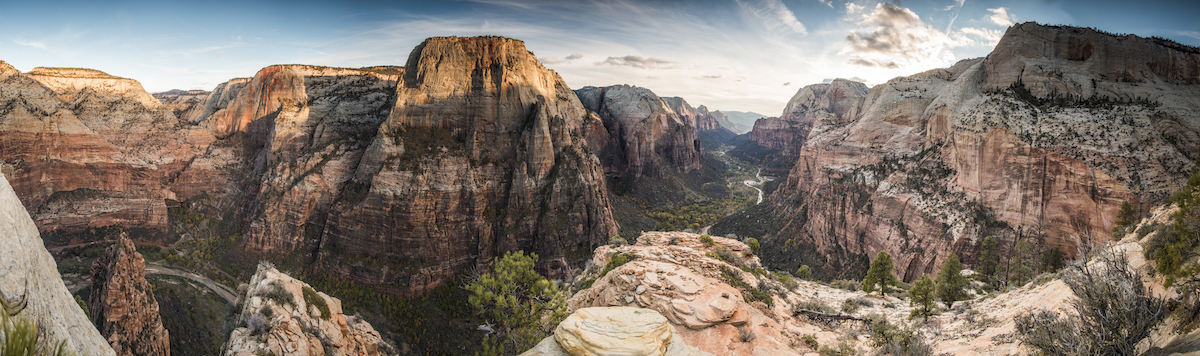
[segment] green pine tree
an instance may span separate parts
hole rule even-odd
[[[910,301],[910,306],[914,307],[910,315],[910,319],[919,316],[931,316],[935,314],[936,306],[934,291],[935,287],[934,282],[928,275],[923,275],[921,279],[917,281],[909,291]]]
[[[880,251],[871,263],[868,271],[862,282],[862,289],[869,293],[873,292],[878,285],[881,295],[886,295],[887,288],[898,285],[899,281],[893,273],[894,267],[892,257],[885,251]]]
[[[996,241],[993,237],[989,236],[984,239],[979,259],[977,266],[978,268],[977,272],[986,277],[986,281],[989,283],[993,283],[995,281],[995,277],[999,263],[999,256],[997,252],[997,245]]]
[[[496,335],[483,338],[482,354],[493,355],[514,354],[531,348],[550,333],[566,316],[566,307],[565,298],[554,283],[537,274],[533,269],[538,258],[536,254],[525,255],[523,251],[509,252],[497,263],[492,273],[485,274],[466,287],[473,294],[467,299],[471,306],[486,319],[496,324]]]
[[[1117,219],[1114,223],[1119,226],[1123,227],[1131,225],[1136,222],[1136,213],[1129,202],[1123,202],[1117,215]]]
[[[936,293],[938,298],[949,305],[956,301],[966,300],[966,293],[964,289],[967,285],[967,279],[961,276],[962,266],[961,261],[957,255],[952,253],[944,262],[941,269],[938,274],[936,286]]]

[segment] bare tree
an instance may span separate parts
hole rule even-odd
[[[1134,355],[1137,343],[1148,336],[1165,314],[1165,300],[1151,295],[1139,276],[1128,263],[1124,255],[1119,255],[1108,249],[1098,248],[1093,250],[1095,256],[1090,263],[1085,259],[1077,260],[1065,269],[1062,278],[1078,298],[1072,301],[1072,311],[1061,315],[1052,311],[1041,310],[1016,317],[1016,325],[1022,341],[1049,354],[1070,355]]]

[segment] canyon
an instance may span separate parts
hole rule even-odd
[[[843,80],[806,87],[797,92],[780,118],[761,119],[750,134],[751,141],[797,158],[782,186],[768,198],[773,224],[764,240],[765,263],[788,271],[803,263],[819,266],[821,278],[858,278],[868,257],[885,250],[896,258],[897,272],[906,282],[935,271],[952,252],[973,264],[985,236],[995,236],[1004,252],[1023,240],[1075,256],[1082,247],[1108,239],[1119,206],[1128,201],[1142,213],[1162,202],[1187,179],[1200,148],[1200,85],[1200,74],[1195,69],[1200,51],[1154,39],[1112,35],[1089,29],[1058,27],[1027,23],[1010,27],[989,57],[961,61],[951,67],[898,78],[868,89],[860,83]],[[846,265],[857,265],[858,271],[847,275]],[[713,231],[724,233],[720,224]]]

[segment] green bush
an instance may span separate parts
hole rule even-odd
[[[794,307],[797,310],[805,310],[823,313],[828,314],[834,314],[836,311],[822,300],[813,298],[814,299],[809,299],[796,304]]]
[[[923,275],[921,279],[917,281],[909,292],[911,297],[910,302],[910,306],[914,307],[910,315],[910,319],[915,317],[922,316],[927,317],[935,314],[936,306],[934,290],[935,286],[933,280],[927,275]]]
[[[616,252],[611,255],[609,263],[605,267],[597,278],[602,277],[611,271],[627,263],[633,259],[631,255],[620,252]],[[585,290],[588,287],[584,287]],[[590,287],[590,284],[587,286]]]
[[[468,300],[477,313],[496,323],[496,335],[483,338],[481,354],[507,354],[528,350],[552,331],[566,316],[566,304],[564,295],[559,290],[557,285],[534,272],[533,268],[538,258],[536,254],[525,255],[523,251],[506,253],[497,263],[492,272],[481,276],[466,287],[472,293]]]
[[[295,306],[294,295],[277,282],[271,282],[265,287],[265,291],[260,292],[260,296],[266,299],[274,301],[276,305],[280,306],[289,305]]]
[[[732,251],[724,246],[717,246],[713,251],[714,255],[719,259],[728,263],[735,266],[741,266],[743,261],[741,259],[737,254]]]
[[[911,327],[901,328],[891,324],[881,315],[874,315],[870,318],[871,342],[877,348],[876,353],[883,355],[898,355],[927,356],[932,355],[932,347],[922,338],[919,329]]]
[[[323,298],[312,288],[308,286],[304,286],[302,289],[303,296],[305,300],[306,304],[316,306],[321,313],[321,318],[325,320],[330,320],[331,314],[328,306],[324,298]]]
[[[801,338],[806,347],[812,350],[819,350],[819,345],[818,341],[814,335],[810,334],[804,334]]]
[[[757,253],[761,247],[757,239],[753,238],[747,238],[746,243],[749,247],[753,253]]]
[[[774,272],[774,276],[776,277],[776,280],[783,284],[785,288],[789,291],[793,290],[799,286],[799,283],[790,275],[785,273]]]
[[[843,279],[835,280],[829,284],[830,287],[840,289],[851,291],[859,291],[861,284],[861,282],[853,280]]]
[[[768,293],[762,291],[755,287],[751,286],[740,278],[742,271],[735,269],[731,269],[727,267],[722,267],[722,273],[728,284],[742,290],[744,299],[748,302],[760,301],[772,307],[774,303],[772,296]]]
[[[61,340],[56,343],[50,342],[45,343],[48,347],[39,349],[38,344],[39,334],[43,333],[35,322],[23,317],[10,317],[7,306],[0,305],[0,351],[0,355],[7,356],[42,356],[46,355],[65,356],[73,354],[66,349],[66,340]]]
[[[700,236],[700,238],[701,242],[705,244],[705,246],[709,247],[714,246],[715,242],[712,238],[712,237],[707,234],[704,234]]]
[[[796,278],[804,279],[806,280],[812,276],[811,268],[807,265],[801,265],[797,270],[795,274]]]
[[[863,307],[870,307],[875,304],[868,299],[864,298],[848,298],[843,302],[842,307],[842,311],[846,313],[853,313],[857,311]]]

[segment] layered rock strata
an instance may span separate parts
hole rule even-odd
[[[662,178],[674,172],[686,173],[700,168],[702,152],[695,126],[698,114],[680,98],[662,99],[648,89],[626,85],[617,85],[606,87],[585,87],[575,91],[584,107],[600,116],[603,120],[606,131],[597,133],[592,140],[593,148],[604,161],[606,171],[611,175],[629,181],[644,176]],[[674,102],[686,115],[680,115],[668,102]]]
[[[850,120],[858,115],[857,111],[868,94],[868,89],[864,84],[843,79],[836,79],[830,83],[810,85],[799,90],[789,101],[780,117],[764,118],[757,120],[748,136],[750,141],[764,147],[781,151],[786,156],[798,156],[811,130],[823,131],[831,127],[812,127],[818,123],[831,126],[845,125]]]
[[[353,316],[343,315],[341,300],[312,289],[309,285],[280,272],[268,263],[260,263],[257,271],[250,282],[237,317],[238,328],[232,331],[229,339],[222,349],[223,356],[249,356],[265,354],[273,354],[279,356],[324,356],[361,355],[365,356],[396,355],[395,349],[381,338],[380,334],[368,323]]]
[[[520,354],[523,356],[611,355],[674,356],[700,356],[713,354],[697,350],[683,342],[664,317],[653,310],[628,307],[596,307],[577,310],[560,323],[553,335],[544,339],[532,349]]]
[[[123,234],[115,244],[111,246],[93,263],[91,271],[91,295],[88,302],[90,317],[97,329],[108,341],[117,355],[133,355],[166,356],[170,355],[169,335],[162,323],[158,304],[153,294],[153,287],[145,278],[145,261],[131,240]]]
[[[1119,206],[1126,200],[1143,209],[1162,200],[1185,180],[1199,149],[1200,113],[1200,73],[1188,67],[1200,57],[1200,50],[1155,39],[1113,36],[1088,29],[1054,27],[1027,23],[1011,27],[989,57],[962,61],[953,66],[895,79],[872,88],[865,98],[850,100],[829,91],[815,101],[844,103],[827,115],[802,115],[811,127],[787,181],[768,200],[782,218],[778,233],[764,239],[765,260],[773,266],[795,268],[800,262],[824,266],[829,279],[837,276],[833,268],[886,250],[895,258],[897,274],[910,281],[935,270],[952,251],[973,263],[983,237],[996,236],[1003,253],[1021,239],[1074,254],[1079,246],[1107,239]],[[798,95],[788,108],[803,108],[812,96]],[[802,262],[796,256],[811,256]]]
[[[39,335],[44,347],[50,347],[52,342],[63,341],[66,350],[77,355],[115,355],[112,348],[91,322],[64,285],[53,258],[45,248],[36,226],[5,177],[0,175],[0,235],[0,281],[0,296],[7,313],[17,318],[28,318],[40,327]]]

